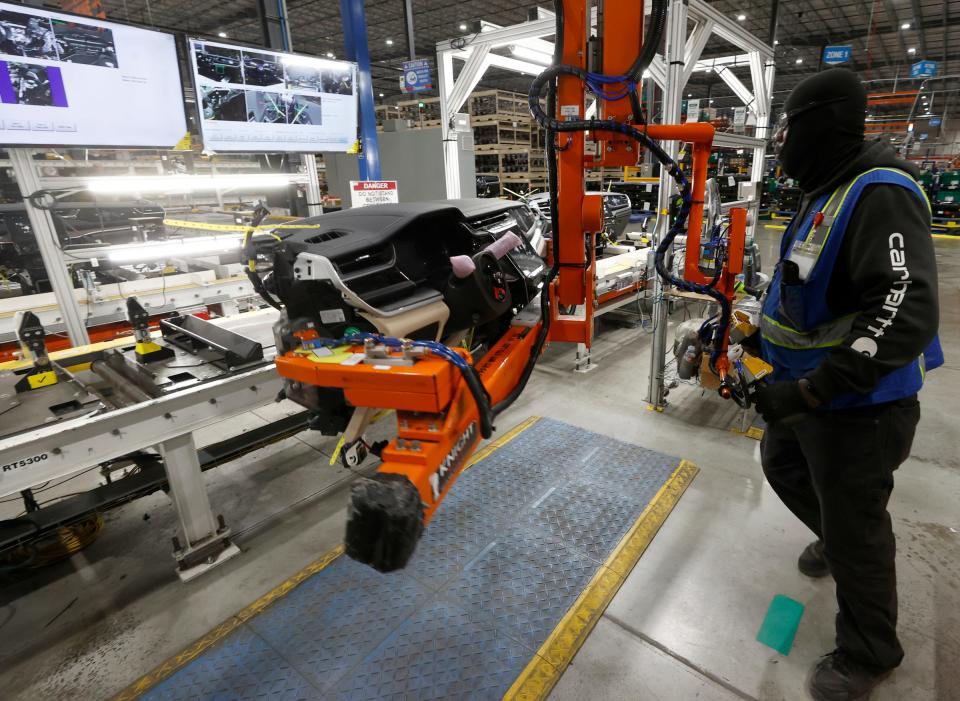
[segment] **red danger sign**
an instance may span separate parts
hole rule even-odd
[[[359,207],[398,202],[397,181],[351,181],[351,207]]]

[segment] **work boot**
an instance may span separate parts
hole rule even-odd
[[[814,578],[822,578],[830,573],[829,567],[824,556],[824,544],[822,540],[818,540],[807,546],[801,554],[798,560],[798,569],[805,575]]]
[[[864,667],[850,657],[839,648],[823,657],[814,667],[808,684],[810,693],[816,701],[852,701],[865,698],[873,688],[887,677],[892,670],[877,672]]]

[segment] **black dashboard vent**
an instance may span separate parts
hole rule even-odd
[[[340,238],[346,235],[346,232],[334,230],[317,234],[308,238],[304,239],[304,242],[310,244],[316,244],[326,242]]]

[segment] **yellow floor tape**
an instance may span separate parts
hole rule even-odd
[[[581,646],[688,486],[699,471],[693,463],[683,460],[650,502],[524,670],[502,698],[509,700],[545,699]],[[342,545],[333,549],[274,588],[114,696],[111,701],[132,701],[191,662],[243,624],[336,560],[345,551]],[[510,442],[542,418],[533,415],[475,453],[464,469],[468,469]]]
[[[112,697],[112,701],[129,701],[136,699],[192,661],[232,632],[242,624],[260,613],[275,601],[289,593],[302,583],[337,559],[345,550],[341,544],[295,574],[219,625]],[[464,469],[468,469],[511,441],[542,418],[533,415],[497,439],[475,453]]]
[[[676,504],[700,469],[684,459],[650,502],[637,520],[587,586],[502,699],[506,701],[532,701],[546,698],[589,635],[593,628]]]

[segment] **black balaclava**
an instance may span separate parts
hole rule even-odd
[[[859,153],[864,141],[866,106],[866,92],[859,78],[851,71],[841,68],[834,68],[816,74],[800,82],[789,95],[785,104],[788,128],[779,156],[782,167],[787,174],[797,180],[801,189],[809,193],[826,185],[842,173]]]

